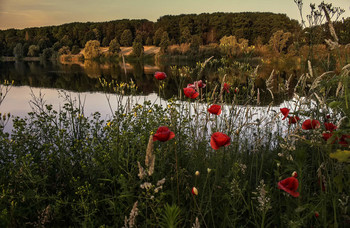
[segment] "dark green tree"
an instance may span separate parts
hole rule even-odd
[[[131,46],[132,44],[133,36],[132,38],[132,33],[129,29],[125,29],[127,30],[124,30],[120,38],[120,44],[123,46]]]
[[[23,47],[22,43],[16,43],[18,44],[14,47],[13,52],[14,55],[16,59],[20,59],[23,58],[24,53],[23,48]]]
[[[155,33],[153,39],[153,44],[157,46],[159,46],[160,42],[161,42],[162,36],[164,32],[165,31],[161,28],[158,28]]]
[[[113,39],[109,44],[109,52],[113,53],[111,54],[115,54],[119,53],[120,49],[120,45],[117,40],[118,39]]]
[[[199,52],[200,46],[202,44],[202,40],[200,36],[198,35],[193,35],[191,39],[191,41],[190,48],[192,52],[197,53]]]
[[[152,46],[153,42],[151,37],[147,37],[146,41],[146,45],[150,46],[151,44]]]
[[[167,32],[163,32],[160,44],[160,52],[163,53],[163,54],[168,52],[168,48],[170,41],[169,42],[169,37]]]
[[[40,56],[43,60],[47,60],[51,58],[53,57],[51,56],[55,53],[54,52],[52,48],[46,48],[46,50],[45,48]]]
[[[181,32],[180,41],[180,43],[190,43],[191,41],[191,33],[188,27],[187,26],[183,28]]]
[[[137,57],[142,57],[144,52],[144,49],[142,43],[142,37],[141,35],[137,35],[133,43],[133,50],[132,54]]]
[[[27,55],[30,56],[35,57],[33,56],[38,56],[40,50],[38,45],[30,45],[28,51]]]

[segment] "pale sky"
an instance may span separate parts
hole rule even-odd
[[[73,22],[98,22],[122,19],[147,19],[151,21],[156,21],[160,16],[169,15],[210,13],[215,12],[264,12],[283,13],[292,18],[300,21],[299,12],[296,5],[293,0],[0,0],[0,29],[17,28],[38,27],[52,25],[58,25]],[[346,12],[341,16],[345,18],[350,17],[350,0],[325,0],[326,3],[331,3],[335,6],[343,8]],[[319,4],[323,0],[304,0],[304,16],[310,12],[309,2]]]

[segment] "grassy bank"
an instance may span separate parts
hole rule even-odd
[[[81,105],[66,95],[66,103],[61,110],[54,110],[39,97],[32,100],[33,110],[25,119],[13,117],[14,128],[11,136],[0,130],[0,212],[0,225],[6,227],[41,226],[60,227],[73,226],[96,227],[200,227],[240,227],[346,227],[349,223],[348,208],[350,176],[349,154],[349,126],[348,87],[349,65],[339,74],[330,73],[318,76],[313,85],[308,85],[307,74],[301,77],[295,89],[295,99],[288,105],[289,113],[285,109],[267,108],[262,114],[249,106],[235,106],[248,98],[237,96],[228,96],[227,92],[239,94],[238,90],[227,87],[224,80],[220,87],[210,91],[203,89],[181,90],[182,96],[191,96],[183,102],[169,100],[161,105],[149,102],[139,104],[123,103],[121,94],[133,94],[136,85],[112,84],[101,81],[102,85],[115,91],[118,103],[114,116],[106,121],[98,112],[91,116],[85,116]],[[9,116],[1,115],[2,130]],[[215,103],[221,106],[221,113],[210,105]],[[334,123],[338,128],[331,128],[329,123]],[[317,120],[319,124],[314,124],[310,119]],[[2,91],[11,85],[1,87]],[[299,121],[293,121],[296,115]]]

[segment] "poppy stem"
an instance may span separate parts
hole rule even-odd
[[[193,199],[196,206],[200,215],[202,216],[203,222],[206,228],[207,227],[208,228],[207,223],[206,225],[205,219],[202,213],[201,212],[201,211],[196,201],[196,197],[192,194]]]
[[[180,205],[180,201],[179,190],[179,184],[178,169],[178,161],[176,149],[175,147],[175,154],[176,170],[177,186],[177,191],[178,205]]]

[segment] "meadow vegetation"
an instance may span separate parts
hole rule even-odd
[[[226,65],[218,70],[219,80],[207,84],[199,79],[205,67],[218,60],[212,58],[198,64],[198,68],[172,67],[172,74],[177,78],[175,83],[170,83],[166,73],[156,72],[154,81],[158,86],[159,97],[169,85],[175,86],[179,96],[165,101],[136,103],[134,99],[138,87],[133,83],[121,83],[100,79],[100,83],[105,92],[115,94],[117,104],[111,118],[105,119],[97,112],[90,116],[85,116],[83,104],[64,93],[65,105],[59,110],[55,110],[39,96],[31,99],[32,110],[26,118],[13,117],[2,112],[0,122],[0,227],[44,226],[53,227],[81,226],[88,227],[348,227],[350,222],[349,212],[350,160],[350,93],[349,88],[350,62],[343,49],[333,35],[325,48],[334,62],[324,74],[314,70],[313,62],[318,56],[318,49],[309,46],[306,72],[298,76],[295,85],[291,86],[291,80],[276,81],[273,73],[264,83],[267,92],[274,99],[280,91],[293,93],[293,98],[279,107],[272,103],[264,108],[256,106],[260,101],[260,90],[256,85],[258,70],[239,63]],[[223,38],[219,48],[227,54],[227,62],[232,56],[249,54],[249,41],[228,36]],[[275,54],[285,51],[286,40],[291,34],[280,32],[275,34],[270,44]],[[236,70],[244,71],[247,76],[247,83],[244,88],[235,85],[230,74]],[[11,83],[5,81],[0,88],[0,104],[12,87]],[[3,130],[10,117],[14,121],[11,135]]]

